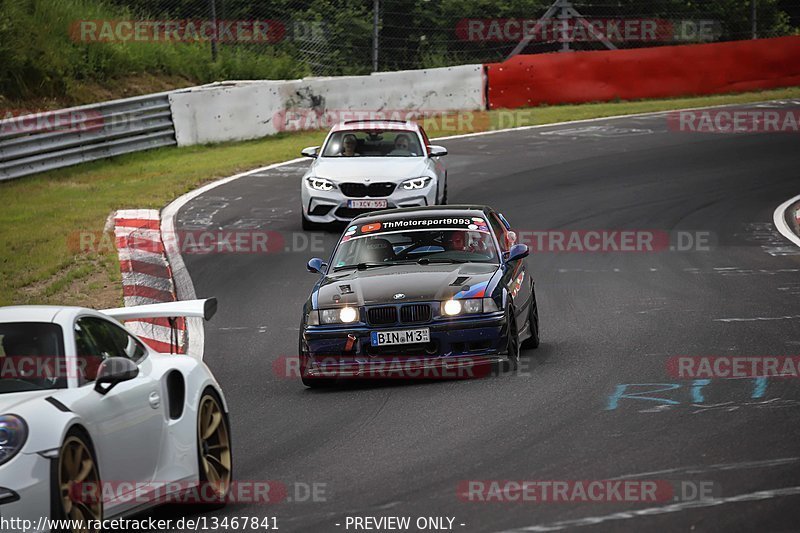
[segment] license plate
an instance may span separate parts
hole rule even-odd
[[[365,209],[380,209],[388,207],[388,201],[384,199],[382,200],[348,200],[348,208]]]
[[[405,344],[426,343],[430,341],[429,327],[416,329],[389,331],[375,331],[371,332],[371,342],[373,346],[379,346]]]

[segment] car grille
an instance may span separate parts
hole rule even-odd
[[[398,323],[398,307],[399,309],[399,322],[403,324],[419,324],[429,322],[432,316],[431,306],[425,302],[420,304],[407,304],[400,306],[385,306],[369,308],[367,312],[370,325],[390,325]]]
[[[385,197],[391,195],[395,189],[395,183],[390,183],[381,182],[379,183],[366,184],[360,183],[343,183],[339,184],[340,189],[345,196],[350,197],[362,198],[367,196],[372,197]]]
[[[412,304],[401,306],[400,313],[401,322],[407,324],[421,323],[428,322],[431,318],[431,307],[427,304]]]
[[[397,323],[397,311],[395,307],[377,307],[368,309],[368,319],[371,325],[385,325]]]

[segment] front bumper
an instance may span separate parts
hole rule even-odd
[[[51,469],[52,461],[35,453],[20,453],[8,462],[0,467],[0,520],[4,527],[3,531],[15,532],[20,531],[36,532],[49,531],[46,522],[51,516]],[[5,499],[1,496],[8,494]]]
[[[321,191],[311,188],[304,179],[301,189],[301,196],[303,215],[310,221],[316,223],[325,223],[348,222],[360,214],[375,211],[375,209],[357,209],[348,207],[348,200],[387,200],[387,209],[402,207],[422,207],[436,204],[437,185],[434,179],[424,189],[414,190],[405,190],[398,186],[391,195],[382,197],[365,197],[361,198],[345,196],[340,189],[334,189],[330,191]]]
[[[470,373],[477,367],[487,367],[504,358],[507,342],[504,336],[506,320],[503,312],[484,315],[435,320],[424,324],[401,324],[377,327],[363,324],[352,326],[306,326],[302,333],[303,350],[301,368],[304,375],[310,377],[396,377],[423,378],[476,377],[482,373]],[[430,342],[426,344],[414,344],[378,347],[372,345],[371,331],[389,331],[418,328],[430,328]]]

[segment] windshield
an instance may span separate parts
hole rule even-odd
[[[375,266],[416,262],[423,264],[430,263],[460,263],[464,262],[497,263],[497,253],[495,244],[490,233],[481,231],[472,231],[456,229],[443,229],[439,230],[419,229],[349,238],[345,236],[337,249],[332,262],[333,270],[357,266]]]
[[[66,365],[65,361],[62,330],[60,326],[50,323],[28,322],[17,322],[15,323],[0,323],[0,393],[8,393],[66,387]]]
[[[397,130],[350,130],[335,132],[329,138],[322,155],[326,157],[354,157],[363,156],[386,157],[421,157],[424,153],[417,135],[413,131]]]

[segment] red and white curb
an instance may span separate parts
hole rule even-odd
[[[114,231],[121,272],[125,307],[175,301],[177,298],[171,269],[166,257],[160,227],[159,210],[118,210],[114,215]],[[150,347],[160,352],[167,353],[171,352],[171,339],[172,331],[168,319],[140,319],[127,321],[126,325]],[[185,320],[181,318],[174,322],[178,333],[178,353],[184,353],[186,330]]]

